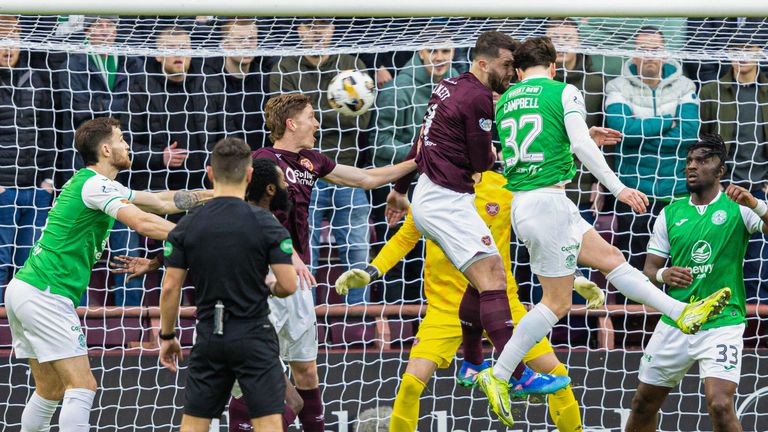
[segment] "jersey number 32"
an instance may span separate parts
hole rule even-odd
[[[529,152],[528,149],[542,131],[543,127],[543,121],[540,114],[526,114],[519,117],[519,121],[514,118],[507,118],[501,121],[500,128],[502,133],[508,131],[509,134],[504,142],[504,146],[509,148],[512,152],[511,156],[505,159],[505,166],[512,167],[518,164],[518,162],[544,162],[544,152]],[[521,142],[518,142],[518,131],[531,125],[530,129],[527,134],[523,137]]]

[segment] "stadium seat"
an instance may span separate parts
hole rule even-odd
[[[83,322],[83,331],[86,338],[86,342],[89,347],[128,347],[133,342],[141,341],[143,328],[140,317],[125,316],[121,318],[86,318]]]
[[[0,349],[10,349],[12,346],[12,340],[10,327],[7,318],[0,318]]]

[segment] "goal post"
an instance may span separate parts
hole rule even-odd
[[[327,0],[320,2],[309,0],[298,0],[287,2],[276,0],[264,0],[257,2],[242,0],[232,0],[222,4],[213,4],[206,0],[163,1],[139,0],[128,3],[111,2],[102,4],[94,3],[87,0],[61,0],[54,3],[38,1],[9,0],[0,5],[0,13],[39,14],[68,14],[183,15],[201,15],[206,14],[231,15],[294,16],[304,17],[319,16],[376,16],[380,17],[401,16],[459,16],[492,17],[573,16],[655,16],[660,17],[683,16],[753,16],[757,17],[768,16],[768,5],[758,0],[745,0],[737,3],[705,2],[694,0],[680,0],[673,2],[662,0],[650,0],[642,2],[607,0],[591,0],[587,2],[575,2],[567,0],[544,0],[533,3],[486,0],[470,4],[459,0],[426,0],[393,4],[381,2],[359,2],[355,0]]]
[[[0,222],[1,257],[0,289],[21,263],[21,253],[43,225],[52,198],[32,173],[69,173],[76,168],[72,133],[83,118],[108,115],[121,119],[131,144],[150,136],[166,145],[133,151],[162,162],[163,146],[206,134],[195,154],[203,156],[214,138],[228,132],[254,137],[253,147],[269,145],[263,119],[263,100],[285,91],[285,81],[310,81],[316,70],[285,70],[285,58],[307,56],[343,57],[376,79],[386,70],[394,80],[379,85],[369,122],[351,125],[322,103],[318,111],[332,120],[323,120],[317,144],[327,151],[342,134],[355,143],[332,157],[354,154],[353,162],[363,167],[411,142],[407,131],[419,129],[426,105],[418,91],[432,88],[423,66],[432,48],[454,47],[451,75],[466,71],[470,65],[469,50],[482,32],[496,29],[521,40],[532,35],[552,35],[559,50],[576,57],[560,78],[577,80],[585,94],[589,122],[605,124],[608,83],[629,70],[628,59],[660,56],[635,49],[633,37],[642,26],[658,27],[667,43],[662,57],[693,81],[696,105],[710,104],[723,93],[711,86],[736,84],[728,71],[735,60],[748,60],[765,69],[768,2],[749,0],[732,4],[702,0],[594,1],[584,2],[544,0],[534,2],[430,0],[393,4],[349,0],[235,1],[216,3],[209,0],[105,2],[63,0],[52,2],[8,0],[0,3],[0,14],[21,14],[19,38],[0,36],[0,49],[21,47],[19,66],[0,67]],[[414,253],[373,288],[372,305],[346,307],[332,287],[344,266],[339,259],[350,230],[362,226],[367,242],[353,244],[371,260],[387,233],[381,215],[385,202],[375,193],[365,195],[365,202],[318,204],[328,220],[320,223],[317,302],[320,378],[327,429],[336,432],[352,432],[369,411],[391,406],[428,302],[421,296],[423,252]],[[100,387],[91,417],[95,430],[169,430],[179,424],[184,392],[184,371],[173,375],[157,363],[159,275],[153,275],[133,286],[108,274],[106,261],[121,253],[152,256],[160,247],[119,227],[93,273],[85,304],[80,308],[92,365]],[[551,340],[558,357],[568,366],[587,432],[623,429],[634,392],[643,347],[660,317],[622,299],[596,271],[589,276],[607,290],[610,306],[601,312],[585,312],[581,304],[555,327]],[[762,238],[754,238],[745,265],[748,307],[744,357],[736,404],[744,430],[763,430],[768,421],[768,338],[764,321],[768,313],[768,248]],[[492,419],[480,394],[454,384],[455,361],[431,380],[421,401],[419,431],[503,431],[500,423]],[[593,180],[582,168],[566,191],[602,236],[618,245],[629,245],[650,232],[631,230],[644,219],[607,202],[594,214],[592,191]],[[33,388],[28,368],[11,355],[10,329],[0,300],[0,423],[17,430],[21,411]],[[688,373],[663,408],[661,430],[709,430],[703,389],[694,370]],[[200,85],[185,98],[184,111],[147,100],[171,95],[158,57],[192,57],[186,76]],[[542,297],[523,244],[512,238],[512,264],[523,303],[534,304]],[[515,402],[516,428],[527,431],[555,430],[545,404]],[[257,43],[228,44],[222,30],[225,16],[256,17]],[[749,176],[768,165],[768,142],[754,142],[728,170]],[[226,92],[226,57],[255,57],[246,77],[261,83]],[[316,18],[336,27],[326,46],[303,45],[296,29]],[[614,164],[642,165],[652,157],[657,167],[680,163],[680,155],[670,156],[653,147],[641,158],[619,160],[621,147],[603,148]],[[97,15],[112,21],[118,15],[115,40],[107,44],[84,43],[84,36]],[[147,162],[128,171],[125,181],[156,180],[168,186],[168,169]],[[156,45],[157,31],[175,25],[190,33],[192,45],[170,48]],[[745,118],[761,129],[768,121],[762,99],[753,101]],[[179,325],[185,350],[192,346],[193,311],[185,308]],[[132,61],[106,71],[87,63],[102,54]],[[675,174],[650,168],[642,175],[657,182],[674,180]],[[300,90],[324,100],[326,88],[319,84]],[[41,142],[29,130],[50,132],[56,146]],[[206,120],[219,117],[235,121],[233,130]],[[30,112],[51,120],[43,126],[28,122]],[[361,223],[349,216],[349,207],[367,212]],[[558,31],[573,25],[580,43]],[[715,101],[715,114],[737,103]],[[185,122],[170,118],[182,112],[199,120]],[[55,166],[44,157],[53,146],[58,156]],[[395,95],[407,94],[414,102],[397,105]],[[570,22],[535,17],[574,15]],[[742,18],[685,19],[691,16],[733,16]],[[746,53],[732,48],[746,44],[757,48]],[[623,216],[631,228],[623,232],[617,218]],[[189,165],[183,172],[200,174],[202,168]],[[639,258],[637,250],[621,246],[624,253]],[[681,122],[679,112],[659,114]],[[721,120],[695,118],[702,126]],[[186,288],[185,305],[192,304],[191,289]],[[104,88],[113,73],[113,88]],[[709,97],[699,97],[707,84]],[[24,200],[19,191],[33,191]]]

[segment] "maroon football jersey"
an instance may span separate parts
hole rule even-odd
[[[415,158],[420,172],[427,175],[432,182],[453,191],[464,193],[474,193],[474,183],[471,176],[477,172],[483,172],[491,168],[495,160],[492,144],[493,109],[492,92],[470,72],[451,78],[443,79],[433,90],[417,142],[421,139],[421,149]],[[397,189],[401,191],[402,182],[398,182]]]
[[[309,208],[311,192],[318,178],[324,177],[334,170],[336,163],[316,150],[302,150],[297,153],[270,147],[265,147],[253,152],[253,158],[267,158],[275,160],[284,173],[288,187],[289,197],[292,203],[292,207],[289,213],[279,211],[274,214],[290,234],[296,251],[306,265],[310,263],[309,229]]]

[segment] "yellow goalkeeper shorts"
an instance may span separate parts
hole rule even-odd
[[[428,307],[425,316],[420,325],[413,345],[410,352],[410,358],[421,358],[435,362],[440,369],[449,367],[462,342],[462,331],[458,316],[458,310],[453,314],[432,310]],[[523,362],[527,362],[553,351],[548,339],[544,338],[532,348],[524,358]],[[527,312],[525,308],[516,298],[510,302],[512,318],[514,322],[518,322]]]

